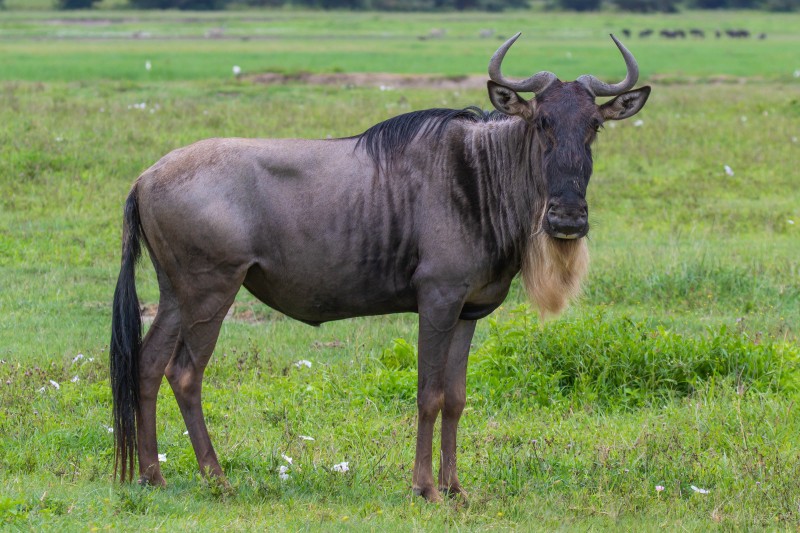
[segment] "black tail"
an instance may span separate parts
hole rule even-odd
[[[119,470],[121,482],[132,479],[136,450],[136,416],[139,410],[138,381],[139,352],[142,341],[142,330],[140,310],[135,284],[135,267],[141,253],[141,228],[135,187],[128,196],[124,211],[123,241],[121,267],[113,299],[112,327],[109,358],[113,405],[113,426],[115,446],[114,478]]]

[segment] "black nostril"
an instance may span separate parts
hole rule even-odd
[[[588,222],[588,207],[584,200],[583,202],[565,204],[553,202],[548,206],[547,215],[547,222],[554,233],[566,236],[582,235],[586,233]]]

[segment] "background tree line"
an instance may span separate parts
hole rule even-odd
[[[784,12],[800,10],[800,0],[651,0],[608,0],[607,3],[622,11],[642,13],[651,13],[656,12],[671,13],[676,12],[682,7],[697,9],[755,9]],[[578,11],[597,11],[606,4],[606,0],[549,0],[552,8]]]
[[[466,10],[501,11],[508,9],[529,7],[528,0],[128,0],[131,8],[152,9],[214,10],[238,6],[263,7],[278,7],[289,6],[324,9],[374,10],[391,11],[427,11]],[[560,9],[578,11],[596,11],[609,5],[623,11],[643,13],[656,12],[676,12],[681,7],[700,9],[760,9],[772,11],[800,11],[800,0],[549,0],[548,7],[552,9]],[[55,0],[57,7],[61,9],[82,9],[91,8],[101,0]],[[5,0],[0,0],[1,9]]]
[[[133,8],[142,9],[216,10],[239,6],[254,7],[276,7],[291,6],[303,8],[397,11],[433,11],[464,10],[502,11],[509,8],[529,8],[528,0],[129,0],[128,5]],[[91,8],[102,0],[55,0],[59,9],[84,9]],[[0,0],[1,7],[4,0]]]

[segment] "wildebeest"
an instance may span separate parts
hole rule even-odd
[[[664,29],[659,32],[659,35],[665,38],[671,39],[680,38],[685,38],[686,36],[685,31],[679,29],[677,30],[670,30]]]
[[[746,38],[750,37],[750,31],[743,29],[738,29],[736,30],[726,30],[725,32],[729,37],[734,38]]]
[[[640,31],[638,35],[640,38],[644,38],[648,37],[654,33],[654,29],[647,29]]]
[[[586,192],[593,165],[591,145],[604,121],[626,119],[643,108],[651,88],[632,90],[639,76],[633,55],[612,35],[628,69],[623,81],[610,85],[588,74],[564,83],[545,70],[519,82],[501,74],[501,62],[519,33],[497,49],[489,64],[488,95],[497,111],[433,109],[405,114],[378,124],[356,137],[326,140],[208,139],[169,153],[137,178],[125,202],[121,268],[114,296],[110,355],[115,447],[115,474],[130,480],[138,456],[140,482],[163,486],[156,441],[156,397],[164,374],[177,398],[202,474],[223,477],[204,419],[201,404],[202,378],[216,343],[222,322],[242,285],[264,303],[291,317],[313,325],[348,317],[404,312],[418,312],[418,427],[412,489],[429,500],[440,500],[439,491],[461,493],[456,467],[456,430],[464,406],[467,356],[476,323],[503,303],[513,278],[520,272],[528,294],[542,313],[558,313],[577,292],[587,267],[588,210]],[[158,312],[144,340],[134,274],[143,243],[156,271],[160,294]],[[442,412],[441,463],[437,481],[432,471],[433,424]],[[596,105],[597,96],[616,96],[612,100]],[[536,93],[530,101],[518,94],[524,91]]]

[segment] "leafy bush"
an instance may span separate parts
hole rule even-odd
[[[625,318],[609,317],[600,312],[585,317],[542,324],[525,308],[519,308],[507,322],[492,321],[490,335],[471,357],[468,373],[468,394],[472,399],[499,406],[509,402],[545,406],[564,402],[596,408],[635,408],[646,404],[689,395],[710,384],[723,383],[736,387],[741,391],[780,391],[800,389],[800,350],[794,345],[750,337],[743,333],[723,327],[704,336],[686,336]],[[413,399],[416,393],[415,348],[405,340],[397,339],[384,350],[370,376],[362,380],[370,385],[365,393],[369,396],[392,400],[399,398]]]
[[[525,311],[517,311],[514,319],[506,323],[492,322],[491,334],[471,360],[469,387],[487,388],[501,394],[545,404],[566,400],[580,404],[632,407],[654,400],[691,394],[701,385],[717,381],[730,381],[745,389],[768,390],[797,389],[800,372],[800,351],[793,345],[753,338],[725,327],[701,337],[684,336],[659,327],[652,327],[623,318],[608,318],[601,313],[568,321],[564,320],[540,326],[534,316]]]
[[[528,8],[528,0],[227,0],[232,6],[237,4],[253,6],[276,7],[287,5],[302,7],[329,9],[367,10],[390,11],[444,11],[455,10],[459,11],[476,10],[498,12],[511,8]]]
[[[641,13],[661,12],[668,13],[672,13],[677,12],[677,0],[613,0],[613,2],[620,10]]]
[[[566,10],[583,12],[581,11],[595,11],[599,9],[601,4],[600,0],[556,0],[555,7]]]
[[[140,9],[170,9],[193,10],[210,10],[223,9],[226,5],[230,3],[230,0],[129,0],[130,7]]]
[[[101,0],[58,0],[57,4],[57,8],[62,10],[79,9],[89,9],[93,8],[96,3]],[[2,0],[0,0],[0,7],[2,7]]]

